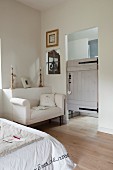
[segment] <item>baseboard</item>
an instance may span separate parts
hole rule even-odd
[[[111,134],[113,134],[113,129],[106,128],[102,127],[98,127],[98,131],[101,132]]]

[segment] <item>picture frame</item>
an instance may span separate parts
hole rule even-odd
[[[49,47],[58,46],[59,40],[59,29],[54,29],[56,30],[53,30],[46,32],[46,47]]]
[[[30,88],[31,86],[31,84],[29,78],[23,77],[21,77],[21,81],[24,88]]]

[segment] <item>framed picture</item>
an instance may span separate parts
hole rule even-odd
[[[30,88],[31,87],[30,80],[28,78],[22,77],[21,76],[21,81],[24,88]]]
[[[46,47],[58,46],[58,44],[59,38],[58,40],[59,36],[59,30],[57,29],[54,30],[46,32]]]
[[[48,63],[47,61],[48,65],[48,74],[60,74],[60,54],[54,50],[53,50],[49,52],[48,53]]]

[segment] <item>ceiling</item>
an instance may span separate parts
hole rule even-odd
[[[65,1],[68,1],[66,0],[15,0],[22,3],[26,5],[36,9],[40,11],[43,11],[48,9],[49,8],[61,3]]]

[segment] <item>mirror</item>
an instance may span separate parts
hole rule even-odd
[[[47,76],[49,74],[60,74],[60,49],[55,49],[57,50],[48,51],[46,54],[46,72]]]
[[[98,28],[96,27],[97,28],[86,29],[88,30],[83,30],[78,32],[72,33],[68,35],[68,60],[81,59],[85,58],[89,58],[98,57]]]

